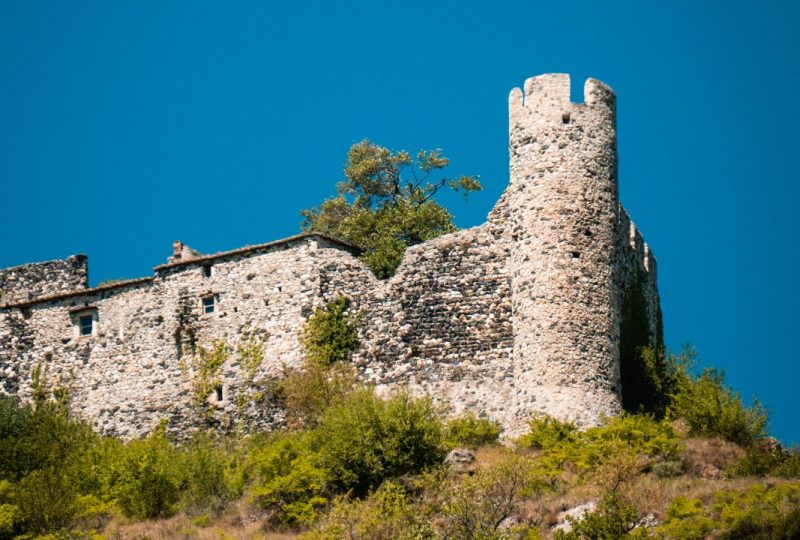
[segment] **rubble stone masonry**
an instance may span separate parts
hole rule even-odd
[[[169,430],[183,435],[204,426],[274,429],[284,425],[285,417],[273,383],[303,360],[297,334],[314,308],[342,293],[350,297],[360,314],[360,345],[352,359],[362,378],[384,393],[405,385],[417,394],[428,394],[454,414],[468,410],[501,421],[508,435],[520,434],[531,415],[541,411],[588,426],[621,410],[620,364],[636,347],[661,344],[661,321],[654,257],[618,200],[615,97],[611,88],[591,78],[584,84],[584,104],[571,103],[569,76],[551,73],[527,80],[523,89],[513,89],[509,99],[510,183],[484,224],[410,247],[394,277],[380,282],[357,258],[358,248],[321,235],[310,234],[206,256],[176,241],[168,263],[155,268],[154,276],[89,289],[85,256],[0,270],[0,392],[31,400],[36,389],[66,389],[72,414],[90,420],[99,431],[128,438],[144,435],[166,420]],[[208,399],[196,399],[202,352],[223,341],[229,346]],[[247,354],[256,346],[264,359],[254,367]]]

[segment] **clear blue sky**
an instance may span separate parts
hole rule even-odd
[[[785,441],[800,441],[800,386],[798,254],[794,220],[800,195],[797,166],[800,119],[800,13],[798,2],[390,2],[54,2],[0,1],[0,171],[3,223],[0,233],[0,267],[88,253],[92,281],[147,275],[170,254],[172,240],[179,239],[206,253],[296,234],[300,209],[315,205],[333,192],[348,146],[364,137],[399,150],[441,146],[452,159],[454,171],[480,174],[486,189],[467,203],[447,198],[460,226],[479,225],[507,183],[507,93],[529,76],[546,72],[570,72],[578,99],[584,78],[597,77],[617,90],[621,198],[658,256],[667,343],[675,350],[688,341],[696,346],[704,363],[721,367],[746,399],[756,394],[771,410],[773,432]]]

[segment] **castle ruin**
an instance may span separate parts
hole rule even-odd
[[[622,410],[621,363],[631,362],[637,347],[662,343],[655,258],[618,200],[615,93],[602,82],[590,78],[584,85],[584,103],[571,103],[569,75],[549,74],[532,78],[509,95],[510,182],[484,224],[410,247],[394,277],[380,282],[358,259],[359,248],[318,234],[307,234],[205,256],[176,241],[168,263],[155,267],[153,276],[89,288],[86,256],[0,269],[0,392],[30,400],[38,389],[67,388],[70,411],[105,433],[129,438],[144,435],[165,420],[170,431],[186,433],[212,421],[224,427],[245,420],[262,429],[280,428],[285,420],[279,399],[270,396],[268,384],[256,393],[236,346],[256,339],[264,347],[255,380],[280,380],[286,367],[300,367],[303,358],[297,335],[314,308],[343,293],[361,313],[360,344],[352,359],[361,377],[383,392],[404,384],[417,394],[427,393],[454,413],[468,411],[499,420],[510,434],[519,434],[532,414],[540,411],[587,426]],[[201,406],[191,395],[197,377],[192,360],[199,349],[221,341],[233,347],[219,371],[219,383]]]

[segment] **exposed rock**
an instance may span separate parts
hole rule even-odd
[[[561,512],[557,515],[557,523],[551,527],[552,532],[559,530],[565,532],[570,532],[572,529],[572,525],[568,518],[578,521],[582,520],[587,514],[594,512],[597,508],[597,503],[594,501],[589,501],[565,511]]]
[[[457,472],[466,472],[472,469],[472,464],[476,461],[476,456],[474,452],[467,448],[455,448],[448,453],[443,463],[451,469]]]

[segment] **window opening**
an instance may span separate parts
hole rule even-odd
[[[218,402],[223,401],[223,387],[220,385],[215,388],[216,395],[216,399]]]
[[[83,315],[79,317],[79,327],[81,336],[87,336],[92,334],[93,326],[93,317],[90,313],[89,315]]]
[[[212,266],[210,265],[204,265],[203,267],[202,265],[202,270],[204,277],[208,278],[211,277],[212,273]]]
[[[202,305],[203,313],[207,314],[215,312],[215,300],[213,296],[209,296],[202,299]]]

